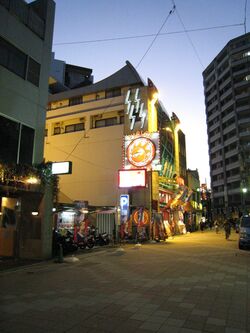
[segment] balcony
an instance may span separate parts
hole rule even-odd
[[[228,158],[234,156],[238,154],[238,149],[234,149],[230,151],[229,150],[226,154],[225,152],[225,158]]]
[[[232,99],[230,100],[225,104],[221,107],[221,112],[225,111],[225,110],[234,104],[234,100]]]
[[[240,92],[240,93],[235,95],[235,99],[237,100],[247,98],[249,97],[250,93],[249,91],[244,91]]]
[[[223,173],[223,167],[217,168],[216,169],[212,167],[211,170],[211,176],[215,176],[219,174]]]
[[[227,178],[227,181],[228,183],[237,181],[241,180],[241,177],[238,173],[238,175],[231,176]]]
[[[223,129],[223,135],[224,135],[230,132],[235,129],[235,123],[232,124],[228,126]],[[226,125],[224,124],[223,124],[224,126]]]
[[[208,105],[207,104],[206,102],[207,112],[211,111],[218,103],[220,101],[218,100],[219,99],[215,100],[212,104]]]
[[[240,167],[240,162],[238,161],[231,163],[227,165],[226,166],[226,171],[230,171],[230,170],[235,168]]]
[[[250,102],[248,105],[240,106],[237,107],[237,112],[240,113],[240,112],[249,111],[250,106]]]
[[[14,15],[25,25],[31,30],[39,37],[44,40],[45,28],[45,23],[43,19],[39,16],[37,14],[29,5],[22,0],[1,0],[0,2],[10,13]]]
[[[242,79],[242,80],[234,84],[234,88],[237,89],[238,88],[242,88],[240,87],[244,88],[244,87],[249,85],[249,81]]]
[[[224,179],[218,179],[220,180],[213,181],[213,186],[219,186],[224,185]]]
[[[245,127],[245,128],[240,127],[239,130],[239,137],[242,138],[250,137],[250,131],[249,127]]]
[[[228,121],[229,119],[233,118],[235,114],[234,110],[231,111],[231,112],[224,117],[222,119],[222,123],[224,123]]]
[[[246,117],[248,118],[239,119],[238,121],[238,125],[247,124],[249,124],[250,126],[250,117]]]
[[[232,87],[230,87],[227,91],[222,94],[220,98],[221,101],[227,97],[232,93]]]
[[[224,191],[220,191],[222,192],[213,192],[213,197],[216,198],[221,198],[219,197],[224,198]]]

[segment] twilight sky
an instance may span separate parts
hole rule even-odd
[[[186,136],[187,158],[187,168],[199,170],[201,184],[206,181],[210,184],[207,136],[204,100],[202,72],[229,40],[243,34],[245,30],[244,23],[246,12],[246,33],[250,28],[250,1],[244,0],[175,0],[176,11],[168,17],[169,13],[173,6],[173,1],[166,0],[55,0],[56,4],[56,13],[54,30],[53,49],[56,58],[71,64],[92,68],[95,82],[107,77],[125,65],[125,61],[129,60],[137,70],[144,81],[149,77],[157,87],[160,93],[160,98],[169,114],[175,111],[181,122],[181,127]],[[166,19],[166,22],[157,38],[148,53],[142,58],[163,24]],[[97,40],[121,38],[144,35],[154,35],[146,37],[103,41]],[[234,25],[229,27],[215,28],[227,25]],[[199,31],[184,32],[195,29]]]

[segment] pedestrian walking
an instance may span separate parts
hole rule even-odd
[[[202,217],[200,221],[200,230],[203,232],[205,228],[205,220],[206,222],[205,217]]]
[[[217,235],[219,232],[219,224],[217,220],[215,220],[214,225],[216,233]]]
[[[225,236],[226,240],[228,240],[231,233],[231,224],[229,220],[227,218],[224,223]]]

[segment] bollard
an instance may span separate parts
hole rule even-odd
[[[59,252],[58,261],[59,263],[63,263],[64,260],[63,255],[63,249],[62,244],[59,244]]]

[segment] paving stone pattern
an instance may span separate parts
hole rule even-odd
[[[100,333],[105,332],[124,333],[143,332],[174,333],[198,333],[202,332],[227,333],[250,333],[250,251],[242,251],[237,248],[238,235],[233,233],[230,240],[226,241],[222,232],[218,234],[213,231],[199,232],[176,237],[164,243],[145,244],[140,247],[132,245],[124,245],[120,248],[106,249],[88,254],[78,254],[79,262],[57,264],[51,261],[0,272],[0,333],[16,332],[23,333],[35,332]]]

